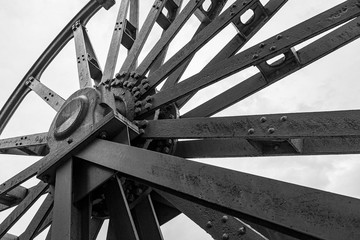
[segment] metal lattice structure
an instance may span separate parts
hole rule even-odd
[[[85,27],[88,21],[102,8],[108,9],[114,5],[113,0],[91,0],[65,27],[29,70],[0,112],[0,131],[1,133],[28,92],[33,91],[58,112],[48,132],[0,140],[0,153],[44,157],[0,185],[0,211],[15,207],[0,225],[0,239],[33,239],[50,225],[47,239],[96,239],[105,218],[110,220],[106,239],[125,239],[136,240],[147,239],[162,240],[160,226],[183,213],[215,239],[276,239],[360,239],[360,200],[349,197],[208,165],[185,159],[193,158],[347,154],[359,153],[359,110],[224,117],[211,117],[215,114],[297,71],[360,37],[360,0],[348,0],[270,38],[242,51],[242,47],[286,4],[287,0],[238,0],[227,6],[227,0],[211,0],[210,6],[204,10],[204,0],[190,0],[182,7],[182,0],[155,0],[143,24],[139,27],[139,0],[122,0],[119,9],[104,70],[101,69]],[[43,72],[72,37],[75,44],[80,89],[65,100],[40,81]],[[179,81],[195,54],[229,24],[239,31],[212,60],[199,73]],[[257,67],[261,71],[182,115],[180,110],[198,91],[251,66]],[[193,14],[202,22],[191,40],[165,62],[168,46]],[[6,233],[43,194],[47,196],[25,231],[19,237]],[[137,60],[155,24],[164,29],[161,37],[142,61]],[[121,45],[129,50],[127,57],[117,73],[116,65]],[[36,175],[41,181],[37,185],[28,189],[20,185]],[[329,32],[299,49],[293,47],[327,31]],[[249,12],[253,15],[244,22],[241,17]],[[279,56],[284,56],[272,63],[268,61]]]

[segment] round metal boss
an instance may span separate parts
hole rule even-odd
[[[72,134],[82,122],[87,114],[89,102],[87,97],[83,95],[75,98],[68,102],[64,107],[59,114],[55,122],[55,126],[54,137],[58,140],[64,139]]]

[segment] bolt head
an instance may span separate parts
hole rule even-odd
[[[146,103],[145,105],[145,109],[148,110],[152,107],[152,104],[150,103]]]
[[[150,88],[150,85],[147,83],[143,85],[143,88],[146,90]]]
[[[279,40],[282,38],[282,35],[280,34],[276,36],[276,39]]]
[[[238,229],[238,233],[241,235],[244,235],[246,232],[246,228],[243,226]]]
[[[276,48],[276,46],[271,46],[270,49],[270,51],[274,51]]]
[[[265,117],[261,117],[260,120],[261,123],[263,123],[267,121],[267,118]]]
[[[208,228],[212,228],[213,225],[211,221],[208,221],[206,224],[207,229]]]
[[[224,215],[221,220],[224,224],[225,223],[228,221],[228,216],[226,215]]]
[[[248,134],[254,134],[255,131],[254,128],[250,128],[249,130],[248,128]]]
[[[275,132],[275,128],[269,128],[268,131],[269,134],[271,134]]]
[[[225,232],[222,236],[222,240],[228,240],[229,239],[229,235],[226,233]]]
[[[280,121],[284,122],[287,121],[287,116],[282,116],[280,119]]]

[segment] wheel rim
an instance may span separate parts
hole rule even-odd
[[[92,49],[84,49],[90,54],[88,66],[81,66],[80,56],[87,39],[85,31],[79,33],[77,29],[82,28],[80,24],[73,20],[74,28],[73,28],[77,50],[80,84],[84,87],[90,87],[81,80],[86,74],[82,75],[81,71],[88,71],[97,86],[97,90],[102,96],[100,100],[101,106],[105,106],[103,112],[97,112],[98,116],[105,115],[109,112],[108,107],[114,107],[132,123],[131,127],[140,131],[134,135],[143,134],[137,137],[121,137],[124,141],[130,139],[133,146],[144,147],[156,152],[184,157],[217,157],[289,155],[296,154],[300,155],[350,153],[357,153],[355,149],[357,133],[356,111],[307,114],[258,115],[233,119],[213,119],[201,121],[191,118],[203,116],[209,116],[216,113],[235,101],[234,99],[229,99],[227,103],[209,100],[208,105],[203,105],[183,114],[178,114],[176,106],[166,112],[169,103],[177,102],[181,107],[185,102],[182,93],[195,91],[217,80],[210,80],[206,82],[206,74],[212,76],[219,74],[218,78],[229,74],[221,71],[223,66],[230,65],[229,72],[236,71],[242,68],[231,64],[236,61],[245,68],[247,63],[240,58],[233,58],[217,64],[213,69],[209,68],[207,73],[200,73],[185,80],[195,82],[197,78],[203,80],[198,85],[191,89],[187,89],[184,82],[172,87],[169,78],[163,89],[155,93],[154,88],[160,79],[168,77],[162,72],[154,70],[145,78],[141,73],[148,69],[141,61],[134,72],[133,65],[138,58],[130,52],[129,57],[117,75],[109,79],[99,77],[97,61]],[[250,56],[248,60],[258,66],[261,73],[255,75],[255,79],[263,78],[269,82],[264,87],[278,80],[278,74],[286,76],[288,72],[296,71],[304,61],[308,61],[304,66],[313,61],[314,56],[303,56],[301,50],[295,52],[287,45],[292,39],[282,40],[289,35],[283,34],[276,34],[272,40],[260,41],[257,50],[252,49],[244,51],[241,56]],[[13,153],[14,149],[18,149],[31,155],[43,155],[48,152],[44,143],[32,139],[44,139],[44,134],[33,136],[28,136],[28,142],[36,143],[40,148],[27,147],[27,139],[12,139],[14,144],[3,148],[8,153]],[[26,76],[15,92],[14,99],[21,100],[25,94],[31,90],[45,89],[38,80],[39,76],[33,73]],[[295,230],[287,229],[288,226],[274,227],[278,224],[271,223],[269,228],[279,230],[291,236],[307,236],[331,238],[331,234],[320,235],[318,225],[310,230],[296,226]],[[324,50],[325,54],[357,37],[356,19],[338,31],[349,33],[348,38]],[[342,15],[353,14],[349,19],[354,19],[357,15],[357,1],[348,1],[348,5],[340,7]],[[223,233],[209,225],[213,224],[217,225],[228,221],[212,222],[203,227],[214,237],[219,236],[226,240],[229,236],[223,234],[235,234],[235,232]],[[1,112],[3,122],[1,130],[5,126],[9,115],[16,109],[17,101],[11,101]],[[263,61],[269,59],[272,52],[278,51],[279,45],[284,49],[272,55],[284,54],[285,59],[270,66]],[[252,35],[251,28],[246,27],[256,22],[257,18],[252,17],[247,24],[236,23],[246,38]],[[144,186],[129,180],[118,179],[126,191],[135,186],[143,192],[147,190]],[[94,1],[89,3],[84,12],[87,17],[100,8],[100,4]],[[287,132],[291,126],[305,124],[310,120],[315,122],[307,126],[316,130],[298,129],[294,132]],[[53,102],[52,98],[46,101],[51,103],[53,108],[59,108],[60,103],[65,101],[59,98],[49,95],[57,101],[58,105]],[[173,205],[179,204],[176,199],[162,192],[162,196],[168,199]],[[255,4],[251,6],[256,14],[262,14],[261,5]],[[131,191],[124,192],[130,205],[137,199],[130,201],[131,195],[137,195]],[[254,91],[252,90],[242,97],[237,96],[236,101],[241,100],[261,88],[261,86]],[[111,103],[111,95],[118,94],[118,103]],[[169,70],[171,59],[159,68]],[[237,14],[238,5],[232,5],[230,13]],[[101,132],[96,137],[108,139],[107,133]],[[336,124],[326,121],[330,116],[337,120]],[[306,55],[312,49],[310,44],[305,47]],[[245,149],[238,151],[234,146],[241,145]],[[129,38],[132,28],[129,24],[127,33]],[[43,185],[37,187],[42,194],[44,190]],[[119,23],[115,27],[115,31],[120,31]],[[310,149],[306,148],[309,144],[316,147]],[[102,194],[95,194],[94,201]],[[36,79],[28,83],[30,76]],[[147,139],[156,139],[150,142],[143,142]],[[328,142],[331,147],[323,148]],[[185,139],[177,144],[177,139]],[[213,105],[222,103],[223,107]],[[186,141],[186,139],[197,139],[193,141]],[[41,62],[41,67],[48,65]],[[239,123],[244,129],[239,130]],[[173,70],[180,68],[174,65]],[[130,43],[123,40],[125,45]],[[354,230],[351,234],[358,234]],[[42,72],[36,69],[35,73]],[[265,224],[259,220],[260,225]],[[124,92],[127,97],[122,97]],[[26,146],[26,151],[21,150]],[[222,148],[222,153],[217,150]],[[207,41],[203,37],[201,41]],[[158,118],[165,121],[157,121]],[[281,129],[285,124],[285,130]],[[175,126],[179,130],[173,130]],[[127,124],[125,119],[122,123]],[[20,196],[18,201],[23,200]],[[329,37],[324,39],[330,41]],[[321,128],[322,124],[327,126]],[[163,26],[167,25],[162,21]],[[180,54],[175,56],[180,58]],[[353,207],[357,203],[352,203]],[[342,127],[338,128],[339,123]]]

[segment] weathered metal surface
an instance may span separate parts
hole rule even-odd
[[[144,116],[145,113],[153,111],[164,105],[175,101],[180,98],[192,93],[218,81],[228,76],[253,65],[257,65],[283,53],[288,52],[290,48],[307,40],[308,39],[337,26],[360,15],[360,8],[356,5],[357,1],[353,0],[339,5],[316,16],[298,25],[272,37],[258,45],[250,48],[234,56],[227,59],[207,70],[194,75],[171,88],[164,91],[160,92],[153,96],[153,102],[151,107],[142,110],[139,117]],[[154,74],[154,81],[150,80],[151,76],[149,76],[149,81],[150,87],[155,85],[162,79]],[[339,12],[343,13],[338,17],[334,18]],[[208,27],[212,25],[211,23]]]
[[[217,138],[235,138],[258,139],[267,140],[294,139],[310,137],[310,138],[333,137],[360,137],[360,111],[356,110],[350,110],[348,111],[316,112],[300,113],[286,113],[280,114],[231,117],[197,118],[158,120],[149,120],[146,128],[146,132],[140,137],[147,138],[182,139]]]
[[[360,37],[360,29],[358,26],[360,20],[357,18],[350,22],[347,23],[317,40],[302,48],[297,51],[296,54],[298,58],[298,64],[287,64],[281,60],[275,63],[277,67],[273,68],[274,74],[265,76],[261,73],[255,75],[241,82],[228,90],[191,110],[183,115],[182,116],[183,118],[196,117],[208,117],[230,106],[235,103],[244,99],[277,81],[296,71],[329,54],[339,48]],[[282,63],[279,65],[276,63]]]
[[[235,35],[223,49],[207,64],[205,68],[211,67],[212,65],[222,61],[236,54],[236,52],[244,46],[248,40],[249,40],[276,14],[287,1],[288,0],[271,0],[264,6],[262,12],[259,14],[253,14],[261,16],[256,16],[262,21],[252,21],[245,25],[239,25],[237,26],[239,34]],[[189,95],[184,98],[177,101],[176,104],[181,108],[195,93]],[[242,33],[246,27],[247,35],[242,34]]]
[[[164,239],[163,238],[155,211],[150,195],[148,195],[139,203],[132,209],[132,212],[136,227],[139,235],[139,239],[160,240]]]
[[[117,176],[115,178],[109,181],[106,186],[105,195],[110,216],[108,233],[107,238],[109,240],[124,239],[135,240],[139,240],[139,237],[133,221],[131,213],[123,190],[121,181]]]
[[[0,153],[6,154],[25,155],[31,155],[42,156],[47,154],[48,152],[47,141],[47,133],[38,133],[40,134],[35,134],[16,137],[5,139],[0,139]]]
[[[228,239],[239,238],[245,240],[267,240],[267,238],[263,236],[259,233],[255,231],[252,227],[245,223],[233,217],[200,205],[191,202],[184,199],[179,198],[175,196],[162,191],[156,190],[157,192],[169,201],[180,210],[184,214],[197,224],[199,226],[212,236],[213,239]]]
[[[91,145],[76,155],[80,158],[118,171],[125,175],[138,179],[151,186],[166,190],[176,195],[186,198],[199,204],[204,204],[214,209],[240,218],[247,221],[256,223],[287,234],[291,236],[309,239],[358,239],[360,235],[359,229],[360,221],[360,200],[322,191],[230,170],[191,161],[168,155],[142,150],[127,146],[102,140],[95,140]]]
[[[84,26],[101,8],[101,5],[96,0],[91,0],[76,16],[71,20],[51,43],[34,64],[26,74],[0,111],[0,133],[2,132],[10,119],[22,101],[30,90],[26,85],[26,81],[31,77],[35,77],[36,79],[40,79],[42,74],[48,66],[57,55],[70,40],[73,36],[72,31],[72,25],[78,20],[80,20]],[[110,2],[108,1],[101,1],[104,2]]]
[[[44,201],[29,224],[25,231],[18,237],[18,240],[30,240],[36,237],[39,233],[41,226],[44,222],[49,213],[51,212],[53,204],[53,196],[50,194],[48,194]]]
[[[187,141],[179,141],[174,155],[187,158],[204,158],[211,157],[215,158],[224,157],[241,157],[264,156],[281,156],[304,155],[322,155],[345,154],[358,154],[360,151],[358,147],[360,143],[360,138],[352,137],[348,138],[344,137],[327,137],[325,138],[308,138],[302,139],[302,146],[301,151],[297,151],[288,141],[284,140],[276,141],[277,140],[263,141],[257,141],[258,145],[256,148],[245,139],[210,139]]]
[[[65,101],[64,99],[55,92],[47,87],[42,83],[38,80],[32,77],[30,77],[27,83],[28,87],[34,91],[37,94],[48,104],[56,111],[60,111],[59,110]]]
[[[41,195],[45,193],[45,192],[48,187],[48,185],[42,182],[40,182],[34,187],[30,189],[29,188],[29,193],[21,203],[14,209],[0,225],[0,238],[2,238],[7,232],[26,212],[35,202]]]

